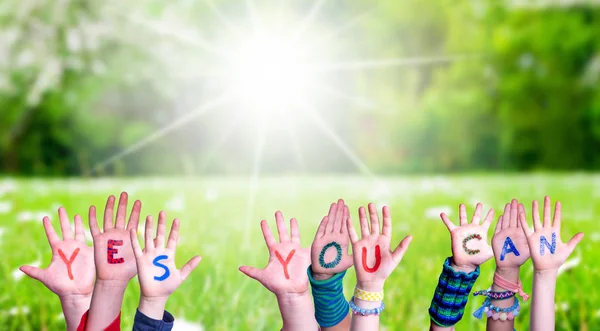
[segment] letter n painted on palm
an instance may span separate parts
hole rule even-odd
[[[549,243],[544,235],[540,235],[540,254],[543,256],[545,253],[545,249],[546,247],[550,250],[551,254],[555,254],[556,244],[556,235],[554,231],[552,234],[552,244],[549,244]]]

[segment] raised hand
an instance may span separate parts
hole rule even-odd
[[[381,231],[377,210],[374,204],[368,204],[370,223],[367,220],[366,212],[364,207],[359,207],[359,215],[361,231],[361,238],[359,238],[349,217],[346,223],[352,247],[354,262],[357,278],[357,287],[363,290],[371,292],[378,292],[383,290],[384,283],[387,278],[398,265],[410,244],[412,237],[408,236],[403,239],[393,252],[390,247],[392,232],[392,223],[389,208],[385,205],[382,210],[383,218],[383,226]]]
[[[75,296],[91,296],[93,288],[95,272],[92,247],[87,246],[85,242],[85,236],[82,221],[80,215],[75,215],[75,236],[73,235],[67,214],[64,208],[60,207],[58,211],[63,238],[62,242],[57,235],[49,218],[44,216],[43,223],[48,241],[52,251],[52,258],[49,266],[45,269],[29,266],[23,266],[19,269],[29,276],[41,282],[54,293],[60,297]]]
[[[330,207],[328,215],[323,218],[315,236],[311,249],[311,267],[314,279],[319,280],[329,279],[335,274],[342,272],[353,265],[353,260],[352,255],[348,254],[349,240],[347,222],[349,215],[349,210],[341,198],[337,203],[332,203]]]
[[[471,271],[488,260],[493,256],[493,252],[487,240],[487,233],[493,218],[494,212],[491,208],[484,220],[480,225],[482,208],[482,204],[478,203],[471,223],[468,222],[465,204],[461,204],[459,208],[460,226],[455,226],[444,212],[440,215],[442,220],[448,229],[451,235],[453,259],[453,263],[455,267],[462,271]]]
[[[522,204],[519,204],[517,200],[513,199],[511,203],[505,205],[504,214],[499,217],[492,239],[492,246],[496,263],[498,269],[519,269],[530,257],[529,247],[527,242],[527,238],[521,228],[518,215],[525,212]]]
[[[293,293],[307,293],[309,281],[306,271],[310,263],[310,250],[307,248],[302,248],[300,244],[300,236],[296,219],[294,218],[290,219],[291,236],[288,234],[282,213],[278,211],[275,215],[279,239],[279,244],[275,239],[272,234],[266,221],[261,221],[261,227],[266,244],[269,251],[269,260],[266,267],[263,270],[247,266],[242,266],[239,270],[248,276],[258,281],[270,291],[277,295]]]
[[[551,221],[551,203],[550,198],[547,195],[544,200],[543,224],[540,220],[537,201],[533,200],[532,215],[533,219],[534,231],[529,228],[524,211],[519,214],[519,219],[522,230],[527,239],[535,271],[550,270],[557,270],[567,259],[582,239],[584,235],[582,232],[578,233],[571,238],[566,244],[562,242],[560,235],[561,225],[561,202],[556,202],[553,221]]]
[[[179,271],[175,264],[175,258],[180,226],[178,218],[173,221],[166,247],[165,245],[166,217],[162,210],[159,214],[156,238],[152,239],[153,225],[151,216],[147,216],[145,227],[145,247],[143,252],[138,242],[136,229],[130,229],[130,235],[131,245],[136,259],[138,274],[141,290],[140,311],[151,318],[158,319],[162,318],[165,304],[170,294],[174,292],[200,263],[201,256],[193,256]]]
[[[114,209],[115,197],[111,195],[107,201],[104,213],[104,232],[101,232],[98,226],[95,206],[90,206],[89,215],[90,228],[94,244],[94,250],[97,278],[99,280],[127,282],[137,274],[136,264],[131,245],[129,231],[132,229],[137,229],[140,215],[141,203],[139,200],[134,203],[127,226],[125,227],[127,212],[128,195],[124,191],[120,196],[115,220],[114,217]]]

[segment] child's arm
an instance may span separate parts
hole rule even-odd
[[[314,318],[314,309],[308,286],[309,281],[306,271],[310,263],[310,249],[300,247],[300,235],[296,219],[290,219],[291,233],[291,238],[287,231],[282,213],[278,211],[275,215],[280,242],[276,241],[272,234],[266,221],[261,221],[261,227],[269,253],[269,260],[267,265],[263,270],[247,266],[240,267],[240,271],[259,282],[270,291],[276,295],[283,322],[283,330],[288,331],[299,330],[304,331],[317,330],[318,326]]]
[[[315,308],[315,317],[323,331],[348,330],[350,325],[349,305],[343,294],[343,278],[347,269],[353,265],[353,256],[348,254],[349,242],[347,227],[347,220],[349,216],[349,209],[340,198],[337,203],[333,203],[330,207],[328,215],[324,217],[318,229],[311,247],[311,265],[308,270]]]
[[[145,231],[145,247],[143,252],[138,242],[136,229],[130,229],[130,238],[133,251],[135,255],[141,291],[140,296],[140,302],[134,323],[133,330],[146,330],[150,328],[156,330],[171,330],[174,321],[173,317],[164,309],[169,296],[176,290],[197,266],[201,260],[201,256],[195,256],[184,265],[179,271],[176,267],[175,262],[176,249],[179,235],[179,219],[174,219],[165,249],[166,216],[164,212],[160,212],[157,227],[156,237],[153,241],[152,234],[153,230],[152,217],[148,216],[146,220]]]
[[[109,325],[118,324],[124,293],[129,282],[137,273],[137,269],[133,251],[131,247],[129,231],[138,227],[141,205],[140,201],[135,202],[126,228],[127,203],[128,197],[127,193],[123,192],[120,197],[115,222],[113,223],[114,196],[108,197],[104,215],[104,232],[100,232],[97,222],[95,206],[91,206],[89,216],[90,228],[94,241],[94,254],[96,270],[96,279],[90,308],[85,327],[86,331],[104,330]]]
[[[50,290],[59,297],[65,318],[68,331],[76,329],[84,313],[89,309],[92,293],[95,275],[93,257],[93,248],[86,246],[82,220],[79,215],[75,215],[75,237],[73,235],[65,209],[61,207],[58,211],[62,232],[63,240],[58,237],[48,217],[44,217],[43,224],[52,252],[51,264],[45,270],[30,266],[23,266],[19,269],[29,276],[41,282]]]
[[[468,222],[465,204],[461,204],[459,209],[460,225],[457,226],[451,222],[445,213],[440,214],[442,220],[450,232],[451,237],[452,257],[446,258],[429,311],[431,321],[430,330],[454,330],[454,325],[459,322],[463,315],[470,291],[479,275],[479,266],[488,260],[494,255],[487,241],[487,233],[493,218],[494,211],[490,209],[484,221],[480,225],[482,205],[478,203],[471,223]]]
[[[519,213],[519,220],[523,231],[527,238],[528,243],[534,268],[533,288],[531,308],[530,325],[530,330],[555,330],[555,292],[557,271],[570,255],[585,235],[581,232],[576,234],[565,245],[561,240],[560,236],[561,222],[561,202],[556,202],[553,222],[551,222],[551,204],[550,199],[547,195],[544,200],[543,224],[540,220],[537,201],[533,201],[533,210],[532,214],[534,227],[534,232],[529,228],[524,212]]]
[[[503,215],[499,217],[492,240],[492,246],[496,263],[495,280],[491,287],[491,293],[486,292],[485,299],[483,307],[489,308],[488,304],[506,310],[502,316],[497,319],[490,318],[482,311],[482,317],[487,319],[487,330],[494,331],[514,331],[514,318],[518,310],[514,309],[516,302],[514,297],[519,291],[511,293],[506,291],[513,291],[521,284],[519,275],[521,266],[529,259],[530,255],[526,237],[520,227],[518,216],[519,212],[524,212],[523,205],[518,203],[514,198],[510,204],[506,204]],[[508,299],[499,299],[496,295],[501,295],[508,292],[510,296]],[[506,286],[503,281],[499,285],[497,279],[504,280],[514,286]],[[499,317],[503,312],[495,312]],[[524,299],[529,297],[525,295]]]
[[[370,202],[369,207],[370,227],[364,206],[359,208],[361,235],[360,240],[356,233],[349,217],[347,219],[347,226],[352,248],[357,279],[357,283],[353,297],[349,303],[354,313],[351,323],[351,330],[367,331],[372,330],[379,330],[379,315],[384,308],[383,301],[383,291],[385,281],[402,259],[410,244],[412,237],[406,236],[392,252],[390,246],[392,231],[392,223],[388,207],[383,207],[383,226],[381,231],[379,219],[375,205]]]

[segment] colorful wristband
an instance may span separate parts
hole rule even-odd
[[[354,298],[359,299],[365,301],[369,301],[374,302],[379,301],[383,301],[384,296],[384,292],[383,291],[379,292],[368,292],[357,287],[355,287],[354,292]]]
[[[349,305],[352,310],[354,315],[368,316],[372,315],[379,316],[381,312],[385,309],[385,305],[382,301],[380,307],[370,309],[366,309],[358,307],[356,305],[354,302],[355,297],[351,297],[353,298],[349,301]]]
[[[474,284],[480,273],[479,265],[473,272],[468,273],[456,271],[451,267],[450,262],[451,258],[446,258],[442,271],[429,309],[429,313],[432,321],[438,325],[444,327],[449,327],[454,325],[461,320],[464,313],[464,309],[467,303],[469,294]]]
[[[318,281],[313,278],[311,266],[308,266],[307,273],[311,286],[315,309],[315,317],[318,323],[322,327],[332,327],[344,320],[348,314],[349,308],[349,304],[346,300],[343,293],[343,278],[346,272],[346,271],[333,275],[329,280]]]

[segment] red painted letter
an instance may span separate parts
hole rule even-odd
[[[72,280],[74,279],[72,272],[71,266],[74,260],[78,254],[80,250],[80,248],[76,248],[75,250],[69,259],[68,260],[62,250],[58,249],[58,252],[60,257],[63,261],[66,264],[69,278]]]
[[[377,271],[381,263],[381,257],[380,246],[376,244],[375,251],[375,256],[376,260],[374,265],[372,268],[367,266],[367,248],[365,247],[362,248],[362,260],[363,268],[366,272],[371,273],[373,273]]]
[[[122,246],[123,244],[123,240],[114,240],[110,239],[108,240],[107,253],[107,262],[110,264],[119,264],[124,263],[124,258],[114,258],[114,255],[118,253],[118,249],[114,248],[114,246]]]
[[[282,257],[278,251],[274,252],[276,253],[276,256],[283,266],[284,274],[287,280],[288,278],[289,280],[289,276],[287,267],[289,263],[295,252],[295,249],[290,252],[285,260],[285,262]]]

